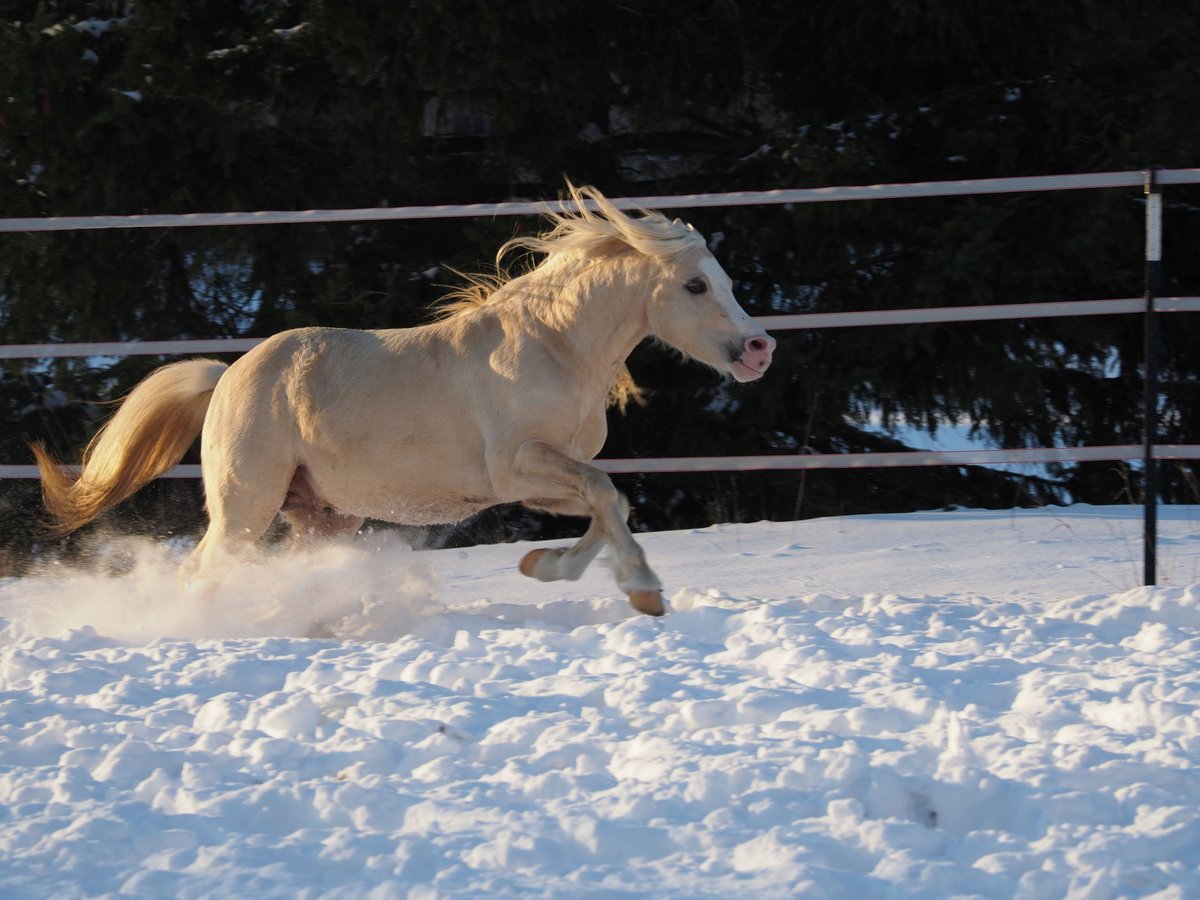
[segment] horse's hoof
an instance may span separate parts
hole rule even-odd
[[[519,565],[519,569],[522,574],[528,577],[535,578],[537,577],[535,573],[540,559],[546,554],[551,551],[543,548],[531,550],[523,557]]]
[[[636,590],[629,593],[629,602],[634,609],[644,614],[658,617],[664,615],[666,610],[663,597],[660,591],[652,590]]]

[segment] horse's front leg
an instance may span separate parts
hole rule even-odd
[[[578,580],[594,560],[607,541],[607,534],[599,519],[592,518],[584,535],[576,544],[567,548],[538,548],[527,553],[520,563],[520,571],[527,576],[546,582],[560,580]],[[591,516],[591,510],[580,501],[552,500],[543,497],[540,502],[532,500],[525,502],[527,506],[560,515]],[[629,505],[624,495],[618,494],[621,521],[628,521]]]
[[[627,593],[634,608],[649,615],[661,615],[665,612],[660,581],[647,564],[642,550],[634,540],[626,522],[629,511],[628,501],[618,492],[607,475],[597,468],[573,459],[540,441],[528,441],[518,448],[504,477],[506,492],[520,497],[530,505],[570,514],[591,516],[592,522],[586,534],[575,546],[564,551],[534,551],[522,561],[522,572],[540,579],[551,580],[557,577],[578,577],[607,541],[612,549],[612,562],[617,584]]]

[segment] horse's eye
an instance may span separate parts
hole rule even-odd
[[[685,282],[685,289],[689,292],[696,295],[705,293],[707,289],[707,285],[703,278],[697,277]]]

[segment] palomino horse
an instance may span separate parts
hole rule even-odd
[[[629,504],[592,460],[606,441],[606,405],[636,392],[624,363],[635,346],[650,335],[741,383],[759,379],[770,364],[775,342],[736,304],[728,277],[693,227],[655,212],[623,213],[594,189],[569,186],[577,211],[547,213],[554,227],[538,237],[515,238],[500,249],[497,260],[516,247],[545,254],[539,265],[517,278],[475,279],[436,322],[415,328],[363,331],[310,327],[273,335],[231,365],[199,358],[161,367],[139,383],[86,449],[79,478],[71,476],[35,445],[46,504],[64,534],[91,520],[176,464],[199,432],[209,526],[188,564],[204,569],[254,544],[281,511],[297,534],[353,534],[367,517],[405,524],[453,523],[495,504],[515,502],[552,513],[591,517],[586,534],[570,549],[533,549],[520,563],[521,572],[538,580],[577,579],[605,544],[609,546],[615,580],[639,612],[663,614],[662,588],[627,526]]]

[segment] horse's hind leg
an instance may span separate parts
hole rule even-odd
[[[226,454],[212,451],[204,464],[204,478],[209,527],[188,562],[189,571],[204,570],[244,557],[269,528],[285,500],[292,464],[280,455],[243,456],[236,470],[226,462]]]
[[[277,502],[255,504],[239,503],[231,504],[213,503],[210,498],[208,505],[210,517],[210,524],[203,537],[183,564],[180,573],[181,584],[191,590],[199,590],[203,596],[215,591],[219,582],[216,576],[223,566],[244,560],[252,550],[257,539],[264,534],[271,524],[277,511]]]
[[[240,498],[233,503],[208,501],[210,520],[209,527],[193,552],[189,562],[191,569],[207,570],[227,562],[244,558],[258,540],[269,528],[279,509],[279,498],[255,498],[251,502]]]

